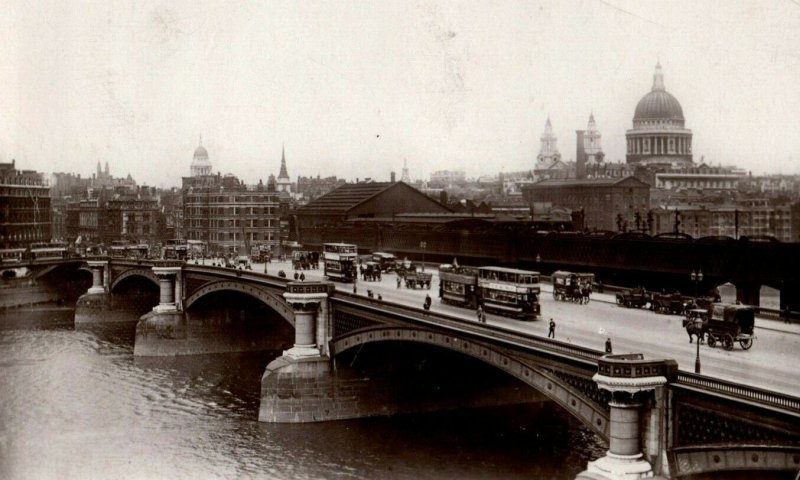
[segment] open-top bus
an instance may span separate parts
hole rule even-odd
[[[354,282],[357,275],[357,247],[355,244],[335,243],[324,243],[323,247],[324,275],[326,279],[335,280],[346,282]]]
[[[478,287],[483,309],[488,312],[493,312],[526,320],[534,320],[540,313],[539,296],[540,292],[539,277],[539,272],[500,267],[478,267]]]

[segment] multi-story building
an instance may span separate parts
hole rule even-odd
[[[103,207],[99,213],[98,220],[102,227],[99,232],[99,239],[108,246],[113,241],[126,240],[132,242],[153,244],[164,240],[165,221],[154,188],[146,187],[140,187],[136,193],[123,190],[118,191],[102,202]]]
[[[454,185],[463,185],[466,181],[466,173],[462,170],[442,170],[433,172],[430,176],[429,187],[434,188],[445,188]]]
[[[318,174],[317,178],[300,176],[297,180],[297,194],[306,202],[313,200],[333,190],[346,183],[345,179],[340,179],[335,176],[321,178]]]
[[[4,248],[13,248],[24,247],[35,242],[46,242],[51,240],[51,208],[49,187],[44,180],[42,174],[29,170],[17,170],[13,159],[11,163],[0,163],[0,244]]]
[[[650,186],[634,177],[608,178],[553,180],[544,180],[523,188],[523,199],[527,204],[542,203],[549,203],[555,207],[563,207],[573,211],[582,211],[584,227],[589,229],[604,230],[619,230],[621,220],[625,226],[634,225],[637,218],[643,218],[650,209]]]
[[[205,241],[209,252],[218,253],[245,252],[255,245],[266,245],[272,248],[280,244],[280,229],[279,194],[274,187],[261,184],[248,186],[231,174],[222,176],[218,174],[184,177],[182,183],[183,231],[187,240]],[[285,156],[281,163],[285,168]],[[209,159],[206,152],[205,160]]]

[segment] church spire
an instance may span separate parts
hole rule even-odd
[[[662,68],[659,61],[656,66],[654,74],[654,78],[652,90],[655,91],[665,91]]]
[[[286,165],[285,154],[285,148],[282,144],[282,155],[280,171],[278,177],[280,179],[289,179],[289,177]]]

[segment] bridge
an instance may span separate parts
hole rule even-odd
[[[220,318],[204,318],[203,302],[233,294],[251,299],[280,321],[268,324],[271,332],[290,331],[293,340],[283,354],[268,365],[263,376],[259,420],[266,422],[312,422],[409,412],[419,408],[432,409],[529,400],[537,396],[553,401],[610,444],[607,454],[591,462],[578,479],[665,477],[678,478],[694,474],[737,471],[800,471],[800,397],[679,370],[676,361],[633,354],[607,355],[600,351],[395,302],[388,302],[335,290],[328,282],[297,282],[250,271],[163,260],[159,261],[92,258],[33,263],[42,276],[63,265],[79,263],[92,273],[92,285],[76,306],[76,324],[103,321],[114,302],[109,300],[125,282],[139,282],[158,290],[158,303],[136,323],[135,356],[185,355],[257,349],[263,345],[245,336],[229,336]],[[464,397],[456,385],[456,394],[433,400],[413,395],[413,389],[444,381],[449,375],[424,378],[426,367],[417,365],[398,376],[375,375],[375,369],[398,370],[404,356],[433,354],[458,359],[457,367],[481,365],[473,371],[512,378],[517,398],[490,392],[489,396]],[[476,373],[467,382],[483,386]],[[370,375],[357,368],[366,364],[373,369]]]

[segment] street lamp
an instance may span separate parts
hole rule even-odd
[[[425,250],[427,246],[427,245],[426,241],[421,241],[420,243],[420,247],[422,250],[422,271],[424,274],[425,268]]]
[[[695,296],[697,296],[698,286],[703,280],[703,275],[702,270],[698,269],[697,271],[692,271],[690,275],[691,280],[694,284],[694,290]]]
[[[700,349],[700,343],[702,329],[703,325],[703,318],[699,315],[695,317],[694,322],[695,330],[697,339],[696,344],[696,350],[695,371],[696,375],[701,373],[701,366],[699,353]]]

